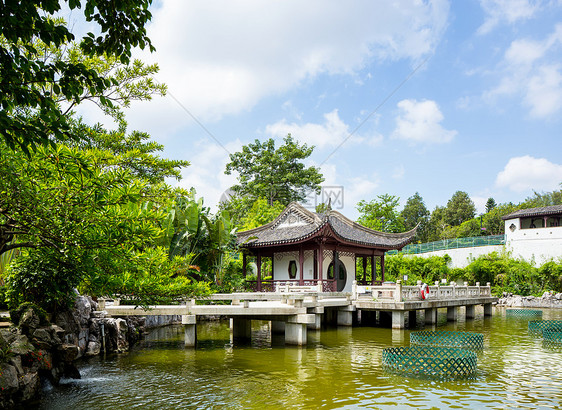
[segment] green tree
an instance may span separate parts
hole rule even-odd
[[[388,194],[377,195],[378,199],[374,199],[369,202],[362,200],[357,204],[357,208],[360,213],[357,222],[364,226],[383,232],[393,232],[395,233],[404,231],[404,223],[403,219],[398,211],[400,197],[393,196]]]
[[[487,213],[491,212],[497,205],[495,200],[491,197],[487,200],[485,207]]]
[[[0,254],[12,249],[48,247],[63,252],[69,248],[88,249],[119,246],[126,236],[128,244],[139,240],[138,246],[144,246],[147,237],[151,238],[157,231],[153,223],[157,220],[157,213],[136,206],[143,198],[143,193],[146,183],[132,177],[130,172],[117,168],[104,167],[105,159],[103,154],[64,146],[40,147],[29,158],[20,152],[12,151],[0,143],[0,151],[4,160],[0,164]],[[17,234],[17,241],[12,240]]]
[[[107,167],[117,167],[129,171],[134,176],[152,185],[164,183],[166,178],[173,178],[181,181],[181,169],[190,165],[189,161],[183,160],[172,160],[161,157],[158,153],[163,151],[163,145],[151,140],[148,133],[137,131],[128,133],[123,129],[115,131],[108,131],[99,124],[91,127],[77,120],[72,126],[74,134],[82,135],[80,142],[67,144],[68,145],[91,150],[96,150],[108,153],[105,157]]]
[[[285,207],[284,205],[276,201],[271,207],[269,204],[267,199],[263,198],[258,198],[254,203],[242,220],[239,229],[241,231],[252,229],[266,224],[272,221],[281,214]]]
[[[493,208],[493,209],[483,216],[483,225],[488,235],[501,235],[505,233],[505,224],[502,217],[516,210],[516,206],[511,203],[505,204],[500,204]]]
[[[312,154],[314,147],[309,147],[305,144],[301,145],[289,135],[283,139],[285,143],[276,149],[274,139],[270,139],[262,143],[258,139],[252,144],[244,145],[241,151],[230,155],[230,161],[226,166],[225,174],[229,175],[235,170],[238,174],[238,184],[232,187],[238,196],[244,197],[248,196],[253,201],[265,197],[271,207],[277,201],[285,205],[293,201],[303,201],[309,192],[320,193],[320,184],[325,180],[317,167],[305,167],[302,161]]]
[[[551,192],[544,192],[540,193],[535,190],[532,197],[526,198],[524,202],[519,205],[519,209],[531,208],[538,207],[543,207],[555,205],[562,205],[562,189],[560,190],[555,190]],[[562,186],[562,182],[560,185]]]
[[[410,230],[419,224],[415,239],[422,242],[426,242],[428,237],[428,228],[430,213],[427,209],[423,200],[423,199],[417,191],[413,196],[408,199],[401,213],[401,216],[404,221],[404,226],[406,230]]]
[[[11,0],[0,3],[0,79],[0,133],[7,146],[13,149],[19,146],[25,152],[39,144],[76,137],[70,133],[69,117],[60,103],[59,97],[64,95],[64,101],[71,105],[79,103],[87,95],[99,95],[101,104],[110,108],[113,104],[103,94],[116,83],[80,61],[45,58],[42,46],[57,48],[76,39],[65,22],[52,18],[61,8],[59,0],[36,0],[20,2]],[[69,0],[67,4],[71,10],[82,8],[87,21],[96,23],[100,30],[98,37],[89,32],[80,42],[80,49],[86,57],[103,56],[115,56],[124,64],[129,63],[133,47],[154,49],[144,27],[152,16],[148,10],[151,0],[140,0],[135,2],[86,0],[83,5],[79,0]]]
[[[442,239],[442,234],[445,229],[448,225],[445,221],[445,207],[436,206],[436,207],[431,214],[429,221],[428,232],[428,241],[436,241]]]
[[[464,222],[474,218],[476,211],[475,205],[466,192],[461,191],[456,191],[446,205],[444,219],[448,225],[454,226],[458,226]]]

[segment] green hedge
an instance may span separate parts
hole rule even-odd
[[[549,261],[538,268],[532,263],[519,259],[514,259],[504,254],[494,252],[487,255],[483,255],[475,259],[465,268],[449,268],[450,256],[433,256],[425,258],[416,256],[406,256],[401,254],[384,258],[386,270],[385,279],[394,281],[408,275],[407,285],[414,285],[418,280],[430,284],[447,278],[447,282],[460,280],[473,284],[479,281],[482,285],[491,282],[493,294],[499,296],[504,292],[526,296],[530,295],[541,296],[545,291],[562,292],[562,262]]]

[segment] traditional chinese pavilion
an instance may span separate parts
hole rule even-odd
[[[375,231],[350,220],[337,211],[329,210],[320,214],[313,213],[294,201],[272,222],[254,229],[237,233],[237,242],[243,250],[243,271],[246,272],[247,256],[254,256],[257,267],[256,291],[273,291],[277,285],[293,284],[298,285],[322,285],[322,291],[349,292],[356,277],[357,262],[361,262],[363,267],[363,278],[357,282],[379,284],[384,281],[384,255],[387,250],[400,250],[413,239],[417,229],[402,233],[387,233]],[[266,271],[262,268],[267,257],[271,261]]]

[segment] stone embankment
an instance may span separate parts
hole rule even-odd
[[[101,353],[126,352],[144,333],[145,317],[130,317],[126,319],[105,317],[104,312],[97,312],[97,303],[88,297],[78,296],[74,310],[60,313],[50,318],[42,317],[42,313],[32,307],[23,310],[17,319],[17,326],[0,330],[0,408],[10,408],[27,403],[31,403],[39,397],[42,385],[47,379],[52,385],[57,385],[62,377],[80,378],[80,374],[74,364],[75,360],[83,357],[94,356]]]
[[[513,295],[512,293],[506,293],[504,292],[502,296],[498,301],[497,306],[514,307],[544,308],[562,308],[562,293],[555,294],[551,292],[545,292],[541,297]]]

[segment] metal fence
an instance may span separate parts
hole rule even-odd
[[[505,235],[489,235],[491,236],[470,237],[449,239],[419,244],[409,244],[400,251],[393,250],[386,253],[387,255],[391,255],[400,253],[407,254],[418,254],[436,251],[463,248],[496,245],[505,245]]]

